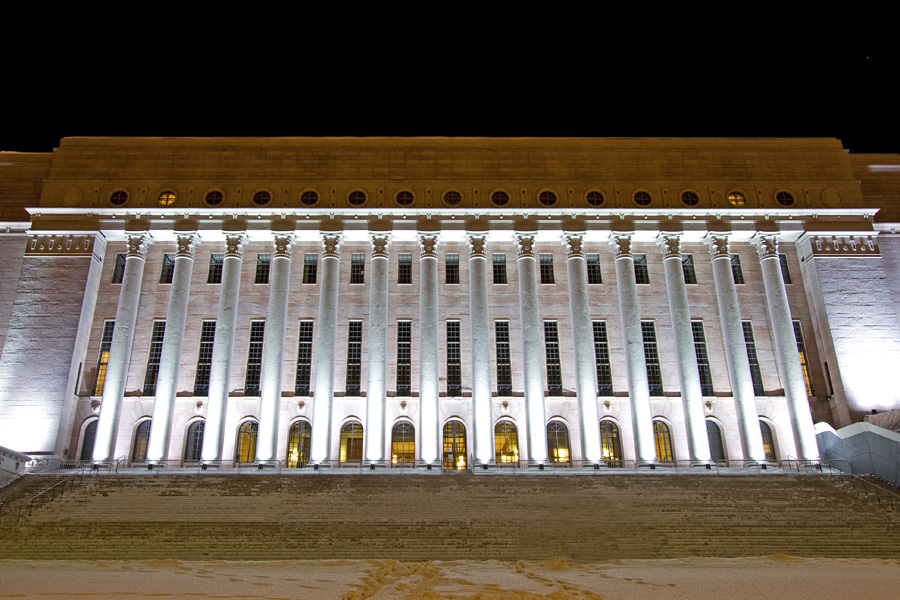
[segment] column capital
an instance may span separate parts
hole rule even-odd
[[[322,233],[323,245],[323,257],[330,257],[339,258],[340,248],[342,238],[339,233]]]
[[[631,246],[632,238],[632,234],[614,234],[610,236],[610,244],[612,245],[616,259],[625,257],[632,258],[632,253]]]
[[[273,258],[278,257],[291,258],[292,250],[295,237],[293,233],[288,233],[286,234],[275,234],[274,239]]]
[[[768,234],[756,233],[750,241],[756,249],[760,260],[771,257],[778,257],[778,243],[777,236],[773,234]]]
[[[716,235],[710,234],[704,239],[709,249],[712,260],[713,259],[724,257],[729,257],[729,239],[727,235]]]
[[[383,257],[387,259],[391,236],[391,233],[370,233],[370,239],[372,246],[372,257]]]
[[[584,258],[583,243],[583,233],[564,233],[562,241],[567,253],[567,258],[577,258],[575,257]]]
[[[439,239],[439,234],[435,233],[419,233],[420,249],[420,258],[432,257],[436,258],[437,254],[436,252]]]
[[[183,257],[193,259],[196,248],[199,246],[199,239],[196,232],[180,232],[176,234],[176,242],[177,246],[176,253],[176,257]]]
[[[241,259],[247,244],[247,237],[245,233],[234,234],[226,235],[226,249],[224,253],[226,257],[235,257]]]
[[[150,243],[149,235],[145,232],[138,233],[127,233],[127,258],[136,257],[145,259]]]
[[[657,244],[662,250],[664,260],[668,258],[681,258],[681,253],[680,246],[681,238],[680,234],[670,233],[661,233],[657,239]]]
[[[467,240],[470,252],[469,258],[486,257],[486,242],[487,236],[482,233],[469,233],[467,236]]]
[[[515,233],[515,239],[518,250],[518,258],[531,257],[535,257],[534,247],[535,235],[530,233]]]

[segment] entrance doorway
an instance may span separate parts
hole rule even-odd
[[[466,469],[467,465],[466,430],[464,424],[460,421],[453,420],[446,423],[443,429],[443,465],[444,469],[459,470]]]

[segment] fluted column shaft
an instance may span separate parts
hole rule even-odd
[[[691,321],[691,316],[684,276],[679,236],[662,234],[659,239],[662,250],[670,317],[672,322],[676,361],[678,368],[690,461],[708,463],[711,459],[711,454],[702,402],[702,392]]]
[[[317,321],[316,364],[310,460],[316,464],[330,459],[332,410],[334,387],[335,338],[337,321],[341,235],[335,234],[324,234],[323,241],[322,276],[320,286],[318,316]]]
[[[275,235],[273,252],[271,258],[269,284],[270,291],[261,379],[260,402],[260,416],[256,449],[256,460],[260,463],[273,463],[277,461],[277,439],[279,427],[288,300],[290,288],[291,256],[294,234]]]
[[[469,264],[470,326],[471,334],[473,417],[475,457],[482,465],[495,461],[495,453],[493,435],[492,400],[490,359],[490,323],[487,263],[485,247],[486,236],[482,234],[469,234],[468,239],[470,249]]]
[[[596,372],[596,361],[593,338],[593,325],[590,317],[586,265],[582,244],[583,239],[580,234],[564,234],[564,242],[567,252],[567,274],[575,360],[577,392],[579,411],[583,460],[597,463],[602,462],[602,452],[599,429],[598,394]]]
[[[151,463],[167,459],[172,426],[172,421],[184,336],[196,242],[196,234],[177,235],[177,248],[168,305],[163,344],[160,357],[160,364],[156,384],[156,393],[146,459]]]
[[[145,262],[149,241],[147,233],[128,235],[128,246],[125,267],[122,280],[114,330],[103,388],[100,414],[92,458],[95,463],[115,459],[115,446],[133,340],[135,323]]]
[[[372,244],[369,309],[368,354],[366,398],[365,457],[367,461],[381,461],[385,459],[386,369],[388,317],[388,300],[389,234],[372,234],[371,239]]]
[[[746,460],[757,461],[765,461],[765,455],[759,423],[759,419],[737,295],[732,272],[728,240],[726,236],[711,236],[707,240],[711,252],[714,278],[722,329],[725,352],[732,392],[735,401],[743,453]]]
[[[616,255],[615,262],[619,303],[625,347],[625,354],[636,458],[643,462],[655,462],[656,452],[653,431],[649,389],[640,318],[639,307],[630,235],[614,235],[611,239]]]
[[[753,240],[758,252],[766,292],[768,309],[776,350],[778,369],[783,379],[785,396],[790,417],[798,457],[803,460],[819,460],[819,455],[814,426],[811,415],[806,387],[798,352],[796,339],[778,253],[777,237],[767,235],[759,235]]]
[[[420,421],[421,459],[429,463],[440,463],[441,451],[441,439],[439,401],[438,293],[438,269],[436,249],[439,236],[435,234],[421,234],[420,239],[420,358],[419,415]]]
[[[541,326],[541,318],[538,297],[538,282],[533,235],[517,234],[516,239],[518,248],[519,301],[522,330],[525,389],[526,428],[529,459],[541,463],[548,462],[548,452],[544,395]]]
[[[223,459],[224,429],[227,413],[230,380],[240,286],[242,259],[247,239],[245,234],[226,235],[226,249],[223,262],[222,277],[210,371],[207,405],[207,416],[204,431],[201,459],[204,464],[215,463]]]

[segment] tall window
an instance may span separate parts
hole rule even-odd
[[[358,396],[360,393],[361,369],[362,321],[350,321],[349,324],[346,378],[346,395],[351,396]]]
[[[397,362],[397,369],[396,392],[397,396],[411,396],[411,321],[398,321]]]
[[[784,282],[786,284],[791,284],[792,282],[788,264],[787,254],[779,254],[779,260]]]
[[[461,374],[460,321],[447,321],[446,325],[447,331],[447,395],[456,397],[461,396]]]
[[[197,420],[190,424],[187,431],[184,455],[184,462],[199,462],[201,458],[204,432],[205,428],[205,420]]]
[[[517,463],[519,459],[517,441],[517,430],[515,425],[508,421],[499,421],[495,427],[494,437],[495,439],[495,462],[499,464],[506,463]]]
[[[776,461],[777,459],[775,448],[774,437],[770,425],[763,421],[759,421],[761,432],[765,455],[765,459],[768,461]]]
[[[353,253],[351,256],[351,261],[350,284],[364,284],[364,277],[365,253]]]
[[[602,321],[594,321],[593,326],[595,357],[597,376],[598,394],[602,396],[609,396],[613,395],[613,391],[606,323]]]
[[[171,284],[173,280],[175,261],[175,255],[167,253],[163,255],[163,263],[159,283],[164,284]]]
[[[492,253],[493,279],[493,284],[507,284],[506,257],[506,253]]]
[[[101,339],[96,378],[94,389],[94,396],[102,396],[108,363],[115,322],[113,321],[105,321]]]
[[[546,366],[547,371],[548,395],[553,396],[559,396],[563,395],[559,348],[558,331],[556,321],[544,321],[545,344]]]
[[[317,265],[318,255],[314,253],[304,253],[304,259],[303,276],[302,283],[307,284],[315,284],[317,281]]]
[[[801,326],[799,321],[793,321],[793,327],[797,344],[801,367],[808,397],[814,395],[810,373],[807,353],[805,349],[805,345]]]
[[[660,365],[656,339],[654,322],[650,321],[642,321],[641,326],[649,390],[651,396],[663,396],[663,389]]]
[[[746,321],[742,322],[743,330],[748,357],[755,396],[760,396],[764,395],[764,391],[760,368],[759,364],[751,322]]]
[[[455,253],[447,253],[445,256],[445,284],[459,284],[459,254]]]
[[[363,454],[363,427],[358,421],[350,421],[341,427],[340,450],[340,462],[361,462]]]
[[[271,253],[261,253],[257,255],[257,261],[255,277],[255,284],[269,284],[269,278],[271,258]]]
[[[238,437],[235,449],[235,460],[243,463],[252,462],[256,456],[256,447],[258,431],[258,422],[251,420],[241,424],[238,430]]]
[[[297,370],[295,382],[295,396],[307,396],[311,395],[310,387],[311,377],[311,365],[313,334],[313,321],[301,321],[299,325],[299,340],[298,349]]]
[[[201,328],[200,346],[198,356],[197,369],[195,377],[194,392],[194,396],[208,396],[211,365],[214,344],[216,321],[203,321]]]
[[[745,284],[742,272],[741,262],[739,254],[730,254],[731,267],[733,278],[735,284]]]
[[[410,422],[402,421],[397,423],[392,427],[391,440],[391,464],[413,464],[415,461],[415,431],[414,427]]]
[[[540,274],[541,284],[554,284],[555,282],[553,263],[553,254],[539,254],[540,268]]]
[[[135,462],[142,462],[146,460],[151,427],[151,420],[147,419],[140,422],[135,431],[132,455],[131,459]]]
[[[547,428],[547,441],[549,458],[551,462],[558,463],[568,463],[570,459],[568,430],[566,425],[560,421],[555,420],[548,423]]]
[[[702,395],[709,396],[714,394],[708,353],[706,344],[704,328],[702,321],[691,321],[694,342],[696,359],[697,361]]]
[[[697,282],[694,265],[693,256],[692,254],[682,254],[682,265],[685,282],[687,284],[696,284]]]
[[[93,451],[95,443],[97,427],[99,419],[93,419],[84,429],[81,452],[80,455],[80,460],[84,461],[92,459]]]
[[[155,396],[156,385],[165,330],[165,321],[155,321],[153,327],[143,390],[143,396]]]
[[[398,284],[412,284],[412,254],[408,253],[398,253]]]
[[[497,388],[498,396],[512,396],[511,365],[509,326],[509,321],[495,321],[497,377]]]
[[[207,282],[209,284],[221,284],[224,259],[224,254],[211,254]]]
[[[125,266],[127,258],[126,254],[121,253],[116,255],[116,259],[113,272],[111,283],[117,284],[121,284],[124,274]]]
[[[467,464],[467,454],[466,431],[465,425],[461,422],[456,420],[451,420],[446,423],[443,429],[443,467],[446,469],[454,469],[461,470],[466,468]]]
[[[674,461],[670,431],[669,427],[666,423],[657,420],[653,422],[654,437],[656,450],[656,457],[658,461]]]
[[[293,423],[289,430],[287,456],[287,468],[302,468],[309,462],[311,431],[310,423],[300,420]]]
[[[244,393],[245,396],[258,396],[260,392],[260,383],[262,356],[265,331],[265,321],[252,321],[251,326],[247,365],[245,380]]]
[[[600,264],[600,254],[586,254],[586,260],[588,284],[602,284],[602,280]]]
[[[724,447],[721,429],[715,422],[710,419],[706,419],[706,425],[712,461],[717,462],[725,460],[725,456]]]
[[[620,463],[622,460],[621,444],[619,430],[618,426],[612,421],[608,420],[600,421],[600,427],[601,443],[603,460],[616,466],[615,463]]]
[[[650,283],[647,259],[645,254],[633,254],[634,267],[634,271],[636,284],[648,284]]]

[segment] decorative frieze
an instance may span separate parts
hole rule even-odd
[[[879,256],[880,252],[875,236],[871,235],[865,236],[851,236],[820,235],[822,236],[810,236],[810,248],[813,256]]]
[[[30,255],[57,256],[90,256],[93,251],[95,238],[91,235],[30,235],[25,254]]]
[[[567,233],[563,235],[563,244],[566,250],[567,258],[580,257],[584,257],[583,244],[583,235],[579,233]]]

